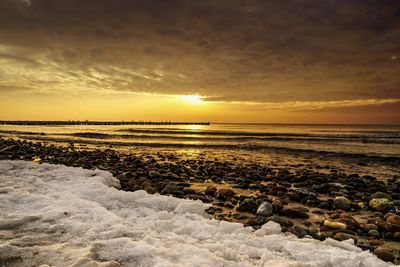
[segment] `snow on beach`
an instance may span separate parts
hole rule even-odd
[[[267,223],[259,230],[255,231],[240,224],[214,220],[203,211],[209,206],[198,201],[184,200],[166,196],[150,195],[143,191],[127,192],[118,190],[119,183],[110,173],[98,170],[94,171],[55,165],[16,161],[0,161],[0,266],[176,266],[315,266],[369,266],[380,267],[392,265],[380,260],[372,254],[353,245],[351,241],[340,242],[330,239],[323,242],[311,239],[299,239],[293,235],[281,233],[279,225],[272,222]]]

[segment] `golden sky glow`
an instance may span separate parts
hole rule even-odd
[[[400,20],[398,16],[400,6],[394,2],[375,0],[364,3],[355,0],[343,1],[295,1],[291,3],[271,0],[241,2],[229,1],[140,1],[116,1],[6,0],[0,2],[0,119],[32,119],[145,120],[175,120],[225,122],[306,123],[400,123]]]

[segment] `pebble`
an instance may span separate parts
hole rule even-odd
[[[376,230],[370,230],[369,232],[368,230],[368,235],[371,236],[376,237],[380,237],[380,233]]]
[[[279,199],[274,199],[276,200],[273,200],[272,204],[275,209],[279,210],[283,208],[283,204],[282,203]]]
[[[244,212],[256,213],[258,207],[255,201],[251,199],[246,199],[237,207],[237,211]]]
[[[283,208],[281,212],[284,215],[288,217],[295,218],[309,218],[309,215],[305,212],[301,210],[292,208]]]
[[[230,197],[235,195],[234,191],[232,189],[226,188],[221,188],[218,190],[218,194],[223,196],[226,197]]]
[[[289,230],[289,232],[293,233],[295,235],[300,238],[302,238],[308,235],[308,234],[307,230],[302,227],[298,226],[299,225],[296,225],[292,226]]]
[[[290,227],[294,225],[292,221],[287,218],[275,215],[271,216],[267,218],[269,221],[272,221],[281,225],[282,226],[286,227]]]
[[[349,234],[341,232],[339,232],[334,235],[334,239],[341,241],[343,241],[349,239],[353,239],[356,244],[358,240],[357,239],[354,235]]]
[[[378,227],[374,224],[363,224],[361,227],[364,231],[369,232],[371,230],[378,230]]]
[[[161,192],[161,194],[172,194],[176,191],[179,191],[179,187],[175,186],[177,185],[172,184],[168,184],[168,186],[167,184]]]
[[[267,202],[262,202],[260,206],[258,208],[256,212],[259,216],[260,215],[267,217],[271,216],[273,212],[273,205],[271,203]]]
[[[217,191],[217,188],[216,188],[212,186],[208,186],[205,190],[204,194],[205,192],[205,194],[210,196],[214,196]]]
[[[348,198],[341,196],[334,198],[334,205],[336,209],[341,209],[346,211],[350,210],[350,206],[351,202]]]
[[[151,178],[157,178],[161,176],[159,172],[154,170],[150,170],[148,173],[148,176]]]
[[[386,198],[374,198],[370,200],[369,205],[371,209],[376,210],[381,212],[385,212],[388,210],[389,206],[390,200]]]
[[[378,247],[373,252],[376,256],[384,261],[389,262],[393,262],[395,259],[395,257],[393,253],[389,250],[384,248]]]
[[[386,220],[386,222],[396,226],[400,226],[400,216],[398,215],[390,215]]]
[[[346,229],[347,227],[347,225],[343,223],[338,222],[330,220],[324,220],[323,223],[323,225],[329,228],[336,229]]]
[[[256,216],[256,217],[249,219],[246,223],[246,225],[251,226],[259,226],[263,225],[269,221],[269,218],[267,218],[263,216]]]
[[[371,239],[368,241],[369,245],[374,246],[379,246],[385,243],[384,242],[384,241],[377,239]]]
[[[391,200],[392,200],[392,196],[390,194],[381,192],[377,192],[373,194],[372,193],[371,198],[375,199],[373,198],[378,199],[385,198]]]

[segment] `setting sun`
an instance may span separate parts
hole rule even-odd
[[[203,103],[205,102],[203,101],[201,96],[193,95],[188,95],[186,96],[182,96],[181,99],[188,103],[192,104],[196,104]]]

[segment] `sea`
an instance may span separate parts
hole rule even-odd
[[[400,125],[359,125],[271,124],[224,123],[212,123],[208,125],[76,125],[56,126],[0,125],[0,137],[7,138],[14,138],[54,144],[73,145],[83,148],[111,148],[134,153],[158,153],[162,152],[171,153],[190,158],[197,157],[250,162],[262,162],[268,165],[284,168],[310,167],[322,171],[331,171],[335,169],[349,173],[355,172],[367,175],[374,175],[384,179],[396,175],[400,175]]]

